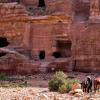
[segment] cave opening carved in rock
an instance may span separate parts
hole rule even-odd
[[[0,37],[0,47],[5,47],[9,45],[9,43],[7,39],[8,38],[2,37]]]
[[[46,51],[42,50],[39,52],[39,56],[40,60],[45,59],[45,52]]]
[[[61,41],[63,40],[59,40],[57,41],[57,45],[56,49],[57,47],[57,52],[54,54],[52,54],[56,57],[54,58],[65,57],[71,57],[71,48],[72,42],[69,40]]]
[[[2,57],[6,55],[8,53],[4,52],[0,52],[0,57]]]
[[[39,0],[38,7],[45,7],[46,5],[45,6],[45,1],[43,0]]]

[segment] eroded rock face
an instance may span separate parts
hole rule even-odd
[[[45,0],[46,8],[42,8],[42,7],[38,8],[38,1],[36,0],[28,0],[30,1],[24,0],[26,1],[21,1],[21,3],[20,4],[16,3],[0,3],[0,37],[4,37],[8,39],[9,44],[8,48],[15,50],[16,53],[17,51],[17,55],[21,54],[37,62],[38,61],[40,61],[40,54],[42,50],[44,53],[43,62],[46,58],[47,61],[51,61],[53,59],[53,63],[61,69],[67,71],[68,69],[72,70],[85,71],[83,72],[94,71],[99,72],[100,70],[99,65],[100,67],[100,60],[99,53],[100,49],[99,42],[100,42],[99,37],[99,31],[100,33],[99,24],[100,26],[99,14],[96,13],[95,7],[94,7],[91,12],[91,2],[88,0],[57,0]],[[22,62],[18,65],[18,62],[16,63],[16,60],[12,61],[16,64],[15,70],[19,73],[24,70],[29,73],[34,73],[35,69],[33,69],[33,63],[28,60],[22,61],[25,59],[20,56],[19,55],[18,59],[21,58]],[[66,58],[67,60],[62,64],[59,60],[56,64],[54,60],[57,59],[53,56],[54,52],[58,52],[59,53],[61,58]],[[45,71],[48,70],[49,64],[48,64],[46,65],[45,66]],[[44,67],[44,65],[43,66],[38,62],[38,63],[40,67],[36,67],[39,68]],[[91,13],[95,14],[94,15],[91,21]],[[2,57],[1,62],[3,66],[7,66],[6,65],[2,63],[3,59]],[[95,5],[99,5],[99,2],[96,2]],[[32,8],[27,9],[27,7],[30,7],[30,3]],[[8,67],[3,67],[8,69],[10,68]],[[67,62],[68,60],[68,65],[66,67]],[[99,6],[96,6],[97,10]],[[14,59],[13,57],[10,59]],[[2,65],[1,70],[3,68]],[[60,67],[63,66],[63,68]]]
[[[28,57],[24,57],[26,56],[19,54],[21,53],[14,52],[14,50],[11,54],[11,50],[10,52],[7,52],[6,55],[5,55],[1,57],[0,58],[0,73],[4,73],[9,75],[10,73],[10,75],[15,74],[15,75],[18,74],[24,75],[27,74],[35,74],[40,72],[39,68],[39,64],[35,63],[34,64],[28,59],[26,58]]]
[[[0,37],[7,37],[8,41],[11,43],[11,41],[14,41],[12,43],[13,43],[16,44],[17,42],[15,43],[15,41],[19,41],[19,42],[22,41],[23,36],[22,38],[22,36],[24,32],[25,28],[25,24],[22,22],[15,22],[14,20],[19,17],[19,18],[23,18],[28,15],[27,14],[25,11],[24,7],[16,3],[10,3],[12,4],[8,3],[9,4],[4,3],[6,4],[0,4],[0,19],[1,17],[0,22]]]
[[[24,6],[19,4],[16,2],[12,3],[0,3],[0,17],[13,17],[14,15],[14,17],[19,15],[20,16],[25,16],[26,15],[25,8]]]
[[[75,33],[77,34],[73,35],[73,37],[75,39],[73,45],[74,46],[72,50],[73,50],[73,54],[75,58],[74,65],[75,67],[76,65],[75,70],[85,71],[83,72],[88,72],[88,70],[93,71],[98,71],[98,72],[100,71],[99,66],[100,65],[99,60],[99,49],[100,49],[98,44],[99,42],[99,24],[95,23],[90,23],[86,25],[85,23],[83,24],[77,24],[73,25],[73,29],[72,27],[73,32],[72,33],[74,34]],[[74,30],[76,30],[77,28],[78,32]]]

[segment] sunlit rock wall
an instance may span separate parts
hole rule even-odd
[[[45,0],[45,2],[46,8],[44,12],[42,9],[42,13],[46,14],[44,15],[48,14],[46,15],[50,14],[48,15],[52,14],[56,13],[56,14],[60,12],[61,13],[65,13],[67,16],[68,14],[71,15],[73,14],[72,10],[73,12],[73,4],[72,0]],[[40,15],[37,13],[39,13],[38,2],[40,0],[22,0],[22,3],[26,5],[27,6],[25,7],[30,9],[31,8],[32,12],[34,12],[33,16],[34,15],[38,15],[36,14]]]
[[[71,32],[72,30],[72,40],[73,42],[72,53],[74,61],[73,60],[74,65],[73,65],[75,70],[77,70],[86,72],[93,71],[100,72],[100,46],[99,47],[100,41],[100,30],[99,26],[100,28],[100,23],[76,23],[78,24],[73,24],[72,27]]]
[[[22,18],[24,20],[27,16],[27,14],[24,7],[23,6],[16,3],[10,3],[12,4],[8,3],[9,4],[4,3],[6,4],[0,4],[0,37],[6,37],[10,43],[10,45],[16,45],[16,46],[20,44],[20,45],[22,44],[24,35],[26,31],[27,24],[23,21],[22,22]]]
[[[42,13],[38,13],[38,12],[37,8],[40,10],[41,9],[36,6],[38,6],[38,0],[24,0],[21,2],[24,4],[11,3],[4,4],[0,3],[0,37],[6,37],[10,43],[11,46],[15,47],[19,47],[23,48],[23,52],[24,51],[28,49],[32,59],[36,61],[35,57],[39,58],[36,60],[40,60],[39,55],[40,51],[45,51],[45,58],[46,60],[50,59],[51,61],[53,52],[56,51],[57,47],[56,42],[55,44],[57,38],[59,41],[59,36],[61,40],[65,39],[66,40],[70,40],[72,44],[71,49],[71,55],[70,59],[72,59],[68,62],[72,62],[72,69],[79,71],[89,72],[90,71],[96,71],[100,72],[100,56],[99,58],[100,52],[100,45],[99,47],[100,41],[99,36],[100,31],[99,26],[100,28],[100,22],[98,21],[91,22],[89,19],[90,13],[89,4],[89,0],[77,0],[77,2],[70,0],[45,0],[46,5],[46,9],[50,9],[48,10],[43,10],[43,12],[45,16],[42,16]],[[21,64],[17,65],[11,65],[13,66],[17,66],[16,71],[25,73],[29,72],[30,74],[32,69],[32,67],[31,66],[29,70],[27,70],[29,65],[28,64],[32,62],[30,62],[23,64],[21,61]],[[29,13],[26,8],[31,5],[36,8],[35,13],[33,8],[33,16],[28,15]],[[23,71],[25,66],[23,65],[28,65],[26,68],[24,72]],[[44,12],[46,11],[50,11],[50,13]],[[1,65],[5,66],[2,64],[2,60]],[[13,63],[15,62],[14,60]]]

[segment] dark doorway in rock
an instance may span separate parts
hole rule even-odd
[[[57,49],[60,53],[62,58],[63,57],[70,57],[71,55],[71,46],[72,44],[70,40],[58,40],[57,43]]]
[[[61,53],[56,51],[55,53],[54,51],[52,56],[54,56],[56,58],[60,58],[61,57]]]
[[[0,55],[0,57],[4,56],[8,53],[2,52],[1,52]]]
[[[39,52],[39,58],[42,59],[40,60],[45,59],[45,51],[43,50]]]
[[[45,1],[43,0],[39,0],[38,7],[45,7]]]
[[[7,38],[4,37],[0,37],[0,47],[4,47],[9,45],[9,43],[7,39]]]

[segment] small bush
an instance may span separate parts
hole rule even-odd
[[[66,83],[66,75],[61,71],[57,72],[56,72],[53,78],[53,80],[52,78],[49,82],[49,90],[52,91],[59,91],[59,87],[60,87],[64,84]]]
[[[55,73],[54,78],[60,79],[63,78],[61,79],[66,79],[66,77],[67,77],[65,73],[61,71],[59,71]]]
[[[74,79],[75,80],[72,80],[68,82],[67,81],[66,88],[67,92],[71,91],[72,90],[72,86],[77,83],[79,83],[79,81]]]
[[[59,92],[62,93],[66,93],[67,91],[66,84],[64,84],[59,87]]]
[[[68,83],[64,84],[63,85],[59,87],[59,92],[62,93],[67,93],[72,90],[72,85],[69,81]]]
[[[49,82],[49,90],[52,91],[57,91],[58,92],[59,91],[61,93],[67,93],[72,90],[72,85],[78,83],[79,83],[79,81],[74,79],[75,80],[66,80],[66,76],[67,78],[66,74],[65,74],[61,71],[57,72],[56,72],[53,77]]]
[[[7,80],[8,77],[4,74],[0,74],[0,80],[4,81]]]
[[[22,87],[27,87],[27,81],[23,81],[25,82],[20,83],[18,86],[24,88]]]
[[[79,83],[79,80],[73,80],[72,79],[71,84],[74,84]]]
[[[67,93],[72,90],[72,84],[71,83],[67,83],[66,86],[66,91]]]
[[[54,79],[49,82],[49,87],[50,91],[58,91],[60,86],[64,84],[63,83],[62,80],[58,80]]]

